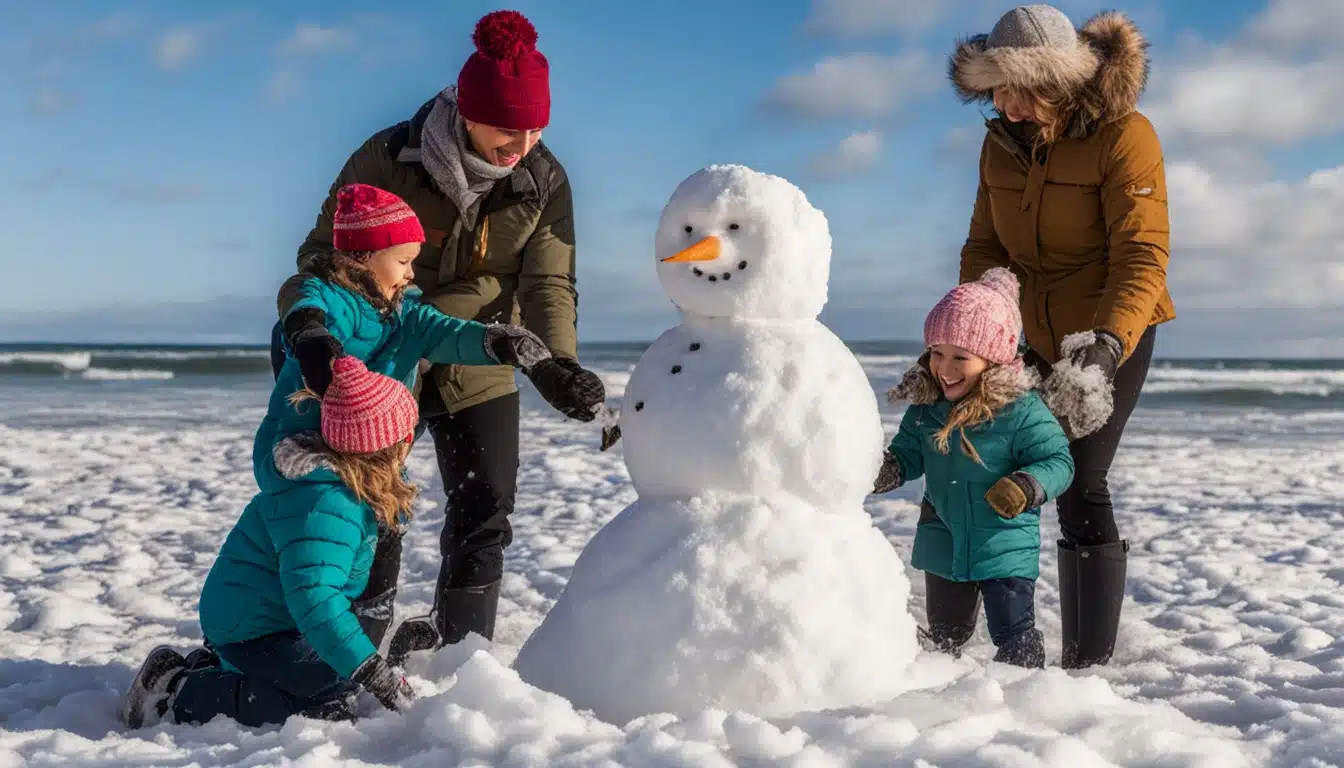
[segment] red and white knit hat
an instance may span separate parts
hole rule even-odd
[[[333,219],[333,245],[336,249],[349,252],[376,251],[407,243],[424,243],[426,238],[418,217],[405,201],[396,195],[371,185],[356,183],[342,187],[337,193],[337,204]]]
[[[419,419],[417,402],[406,386],[397,380],[368,370],[363,362],[352,356],[344,356],[333,361],[333,380],[321,402],[321,428],[323,439],[334,450],[341,453],[362,454],[374,453],[403,441],[409,442]]]

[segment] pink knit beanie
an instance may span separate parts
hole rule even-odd
[[[333,361],[333,379],[321,403],[321,430],[323,438],[332,449],[340,453],[371,454],[411,438],[419,418],[417,402],[405,385],[394,379],[368,370],[362,361],[352,356],[343,356]]]
[[[1006,365],[1017,359],[1017,350],[1022,331],[1022,322],[1019,305],[1020,286],[1016,277],[1008,268],[996,267],[988,270],[976,281],[959,285],[938,302],[926,318],[924,329],[925,345],[930,347],[945,343],[958,346],[992,363]]]

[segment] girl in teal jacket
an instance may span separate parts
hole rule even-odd
[[[133,729],[170,717],[178,723],[202,723],[222,714],[250,726],[282,722],[294,713],[323,718],[351,718],[354,695],[362,686],[389,709],[399,710],[412,699],[411,689],[378,653],[352,609],[352,602],[365,588],[380,526],[395,526],[410,513],[416,490],[405,481],[403,468],[419,413],[415,399],[401,382],[370,371],[356,358],[345,356],[333,363],[333,378],[322,403],[321,432],[305,432],[282,438],[258,468],[260,492],[252,499],[225,540],[205,582],[199,602],[200,621],[207,648],[184,657],[164,645],[151,652],[123,700],[122,719]]]
[[[1039,507],[1069,487],[1075,469],[1064,430],[1033,389],[1036,381],[1017,354],[1021,331],[1017,279],[1008,269],[990,269],[979,281],[958,286],[937,304],[926,319],[924,333],[927,350],[891,395],[910,403],[887,453],[874,491],[882,493],[923,476],[926,484],[911,563],[925,572],[928,628],[920,631],[925,642],[940,650],[956,653],[973,633],[981,599],[998,661],[1037,668],[1044,665],[1043,636],[1035,627],[1034,591],[1039,572]]]
[[[264,482],[274,448],[287,437],[317,429],[321,410],[316,402],[296,411],[290,401],[303,390],[322,395],[331,379],[331,361],[344,354],[360,359],[372,370],[395,379],[415,391],[421,359],[438,364],[477,365],[510,365],[528,372],[552,355],[531,331],[512,325],[487,325],[446,315],[421,301],[421,291],[410,286],[412,265],[426,237],[416,215],[401,198],[369,185],[353,184],[339,189],[333,220],[335,252],[315,259],[309,267],[310,276],[287,282],[283,304],[289,307],[282,320],[284,355],[265,415],[254,437],[253,462],[258,484]],[[375,645],[380,644],[392,621],[400,565],[401,529],[384,529],[366,593],[358,597],[355,610]],[[570,385],[583,385],[582,379],[570,379]]]
[[[331,379],[331,361],[347,354],[365,362],[369,369],[398,380],[414,391],[421,359],[437,364],[478,365],[509,365],[526,370],[551,356],[547,347],[531,332],[519,326],[492,325],[451,317],[421,302],[421,292],[412,286],[412,264],[425,240],[424,230],[412,209],[397,196],[370,185],[352,184],[339,190],[333,219],[335,252],[310,266],[313,275],[292,286],[291,304],[282,321],[286,358],[280,369],[266,413],[254,439],[253,460],[259,472],[276,443],[290,435],[317,429],[320,408],[293,409],[291,399],[303,389],[321,396]]]

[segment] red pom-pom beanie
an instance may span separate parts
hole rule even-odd
[[[457,88],[458,112],[467,120],[509,130],[543,129],[550,121],[549,63],[536,48],[537,33],[532,24],[519,12],[507,10],[491,12],[480,19],[473,34],[476,51],[468,59],[459,74]]]

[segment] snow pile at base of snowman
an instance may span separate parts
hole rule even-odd
[[[682,324],[665,332],[642,356],[627,385],[618,422],[627,466],[639,498],[593,537],[579,556],[559,600],[520,651],[514,665],[521,678],[615,724],[658,711],[686,715],[712,707],[771,716],[878,702],[908,689],[906,669],[918,649],[903,563],[861,506],[881,466],[883,438],[875,395],[860,365],[840,340],[816,320],[826,301],[832,243],[826,219],[793,183],[740,166],[711,166],[682,181],[662,213],[655,244],[656,268],[663,289],[682,313]]]

